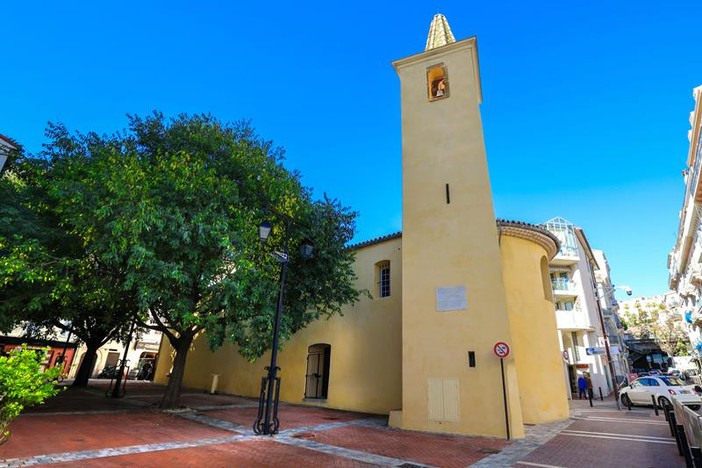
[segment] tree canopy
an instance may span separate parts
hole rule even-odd
[[[677,356],[689,354],[690,350],[689,340],[680,316],[669,309],[665,302],[654,300],[639,300],[625,304],[620,311],[621,319],[628,333],[637,339],[654,339],[663,351],[670,356]]]
[[[21,322],[31,324],[33,328],[42,327],[49,335],[56,327],[71,332],[87,345],[88,350],[73,384],[80,386],[87,385],[97,349],[111,339],[125,333],[129,322],[136,309],[134,292],[115,287],[115,271],[100,263],[91,248],[74,229],[74,223],[57,211],[55,187],[63,182],[60,165],[51,160],[25,157],[21,152],[12,160],[11,170],[6,170],[0,180],[0,215],[4,221],[0,227],[0,326],[6,332]]]
[[[290,220],[287,241],[291,248],[289,276],[284,295],[285,313],[281,326],[281,343],[313,320],[340,312],[342,305],[356,301],[361,293],[354,288],[353,255],[346,247],[354,232],[355,213],[332,199],[312,200],[311,191],[301,184],[300,175],[283,167],[283,150],[258,137],[246,121],[227,125],[208,115],[182,116],[167,120],[160,112],[145,117],[129,116],[129,130],[108,135],[70,133],[62,124],[50,125],[48,132],[50,140],[40,158],[44,180],[41,184],[48,208],[36,216],[53,218],[57,227],[76,245],[78,263],[87,261],[86,274],[96,282],[106,277],[114,293],[132,300],[120,301],[134,309],[141,326],[162,330],[177,353],[163,406],[177,406],[188,349],[197,333],[204,332],[212,349],[230,341],[246,359],[256,359],[270,348],[278,287],[279,263],[269,255],[271,246],[259,243],[257,225],[268,219],[276,228],[269,243],[282,249],[286,234],[283,224]],[[313,259],[305,260],[293,252],[304,238],[316,245]],[[109,292],[89,283],[88,289],[99,296]],[[61,271],[48,283],[63,283]],[[89,301],[90,295],[82,295],[80,301]],[[13,248],[13,241],[8,239],[6,248]],[[17,266],[23,272],[29,271],[28,266]],[[116,297],[103,296],[111,304]],[[44,301],[46,289],[38,293]]]

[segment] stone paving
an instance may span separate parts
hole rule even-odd
[[[656,416],[651,407],[638,407],[629,412],[625,407],[617,411],[614,401],[595,402],[594,408],[590,408],[586,401],[572,401],[571,406],[571,423],[555,434],[551,439],[528,454],[516,459],[513,466],[570,467],[604,467],[669,468],[685,466],[683,457],[679,456],[675,440],[671,437],[668,425],[663,415]]]
[[[650,408],[617,411],[613,401],[597,401],[592,409],[585,401],[571,401],[572,417],[566,421],[530,426],[524,439],[508,440],[394,430],[387,426],[387,417],[284,404],[280,406],[281,431],[275,436],[255,436],[251,429],[257,402],[250,399],[225,395],[208,395],[201,392],[184,391],[182,402],[188,409],[169,412],[159,411],[155,405],[164,388],[151,384],[129,382],[127,398],[117,400],[104,397],[104,383],[92,382],[88,389],[71,389],[42,407],[23,415],[11,427],[11,440],[0,448],[0,467],[33,466],[198,466],[334,466],[345,467],[390,466],[407,468],[424,467],[560,467],[675,467],[684,465],[662,416],[655,416]]]

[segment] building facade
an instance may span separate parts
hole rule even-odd
[[[595,249],[593,252],[599,268],[594,272],[596,281],[597,293],[600,303],[600,308],[607,338],[608,338],[615,377],[614,379],[618,385],[625,381],[630,372],[628,357],[628,351],[625,342],[626,332],[619,314],[619,303],[613,294],[617,288],[611,281],[609,263],[603,251]],[[625,293],[631,295],[631,289],[625,288]]]
[[[524,424],[560,420],[569,416],[565,382],[552,379],[562,368],[548,264],[559,249],[556,237],[539,226],[495,219],[479,106],[482,100],[476,38],[455,41],[445,18],[437,14],[431,24],[425,51],[392,63],[401,81],[403,232],[355,246],[357,287],[372,291],[374,297],[345,308],[342,316],[315,322],[290,339],[278,355],[282,379],[280,399],[289,402],[389,415],[389,425],[404,429],[501,437],[524,437]],[[207,389],[216,374],[222,391],[254,397],[258,395],[266,356],[253,364],[241,358],[233,347],[224,347],[212,354],[200,337],[189,354],[184,381],[185,386]],[[170,364],[164,360],[155,379],[164,383]],[[160,356],[169,359],[168,346],[165,342]]]
[[[42,366],[45,368],[59,366],[64,369],[64,375],[68,375],[69,371],[75,360],[77,344],[74,337],[72,337],[66,332],[56,328],[53,333],[48,336],[44,333],[29,333],[31,337],[27,337],[28,332],[25,328],[25,324],[17,327],[8,334],[0,336],[0,354],[4,355],[13,349],[23,345],[30,349],[47,349],[47,353]]]
[[[40,333],[27,332],[28,323],[17,327],[7,335],[0,336],[0,353],[4,354],[10,350],[23,344],[30,348],[37,349],[49,348],[44,364],[45,367],[61,366],[64,370],[64,376],[68,378],[74,378],[85,357],[87,347],[79,341],[73,333],[55,327],[49,334],[43,330],[36,330]],[[154,374],[153,369],[156,365],[162,337],[162,333],[154,330],[137,332],[129,344],[127,351],[128,378],[144,377],[151,379]],[[117,341],[110,341],[98,349],[96,357],[91,367],[90,378],[97,378],[105,368],[117,366],[125,354],[125,344]],[[153,370],[147,375],[139,374],[145,364]],[[36,335],[46,337],[39,339]]]
[[[10,138],[0,134],[0,170],[1,172],[8,158],[8,152],[14,151],[18,149],[18,146],[16,142]]]
[[[689,146],[686,163],[686,167],[683,171],[684,188],[682,206],[680,211],[676,242],[668,257],[669,286],[675,295],[669,300],[677,312],[683,319],[693,348],[692,352],[698,363],[702,353],[702,221],[701,217],[702,205],[702,179],[700,175],[702,168],[702,85],[693,89],[694,107],[689,119],[691,127],[688,132]]]
[[[604,394],[609,394],[613,390],[612,381],[603,349],[605,345],[603,328],[601,324],[596,272],[608,282],[609,273],[599,266],[594,250],[590,246],[582,229],[560,217],[555,217],[542,225],[558,238],[561,248],[550,264],[550,277],[554,293],[554,301],[560,347],[563,352],[562,372],[569,391],[570,398],[578,394],[578,378],[586,373],[591,375],[594,390],[601,389]]]
[[[136,334],[130,342],[127,350],[125,366],[128,378],[153,379],[154,371],[157,361],[162,338],[162,332],[151,330],[144,330]],[[110,376],[109,372],[103,373],[103,370],[118,366],[125,355],[125,344],[117,341],[110,341],[99,348],[94,362],[91,367],[90,378],[96,378],[100,376]],[[69,378],[74,378],[85,357],[87,347],[81,343],[75,354],[76,358],[72,363],[68,372]]]

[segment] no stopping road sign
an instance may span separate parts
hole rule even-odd
[[[497,356],[498,357],[502,359],[508,356],[510,352],[510,349],[508,345],[504,342],[497,342],[494,346],[494,352]]]

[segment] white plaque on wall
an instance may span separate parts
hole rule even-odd
[[[465,286],[456,286],[452,287],[440,287],[436,288],[436,307],[437,311],[446,311],[463,310],[467,309],[467,298]]]

